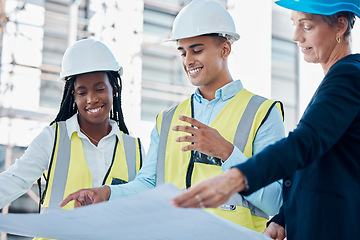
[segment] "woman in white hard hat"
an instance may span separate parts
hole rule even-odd
[[[46,188],[41,202],[44,211],[59,208],[58,204],[69,194],[81,188],[94,187],[105,185],[126,183],[134,179],[142,164],[142,148],[139,139],[129,136],[124,120],[121,105],[121,73],[122,69],[116,61],[112,53],[102,42],[89,39],[84,39],[76,42],[66,50],[63,59],[60,77],[65,80],[64,92],[59,112],[52,124],[44,129],[34,140],[22,156],[6,171],[0,175],[0,208],[11,202],[28,191],[34,182],[45,172]],[[75,204],[67,204],[63,209],[72,209]]]
[[[275,2],[280,6],[293,10],[291,16],[295,29],[293,40],[298,43],[305,60],[310,63],[321,63],[325,76],[306,109],[296,129],[286,138],[266,148],[246,162],[235,167],[221,175],[198,184],[173,200],[174,206],[187,207],[198,207],[197,198],[201,198],[205,207],[215,207],[223,203],[232,194],[238,192],[249,194],[278,179],[283,179],[283,205],[281,211],[271,222],[264,234],[276,239],[283,239],[286,234],[288,240],[321,239],[359,239],[358,227],[360,226],[360,66],[360,54],[351,54],[350,43],[351,30],[354,24],[355,16],[360,17],[360,0],[282,0]]]

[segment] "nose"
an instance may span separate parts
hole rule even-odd
[[[293,40],[294,42],[298,42],[300,43],[304,41],[304,37],[303,37],[299,28],[295,28],[293,35],[292,41]]]
[[[191,66],[192,64],[193,66],[194,60],[191,54],[187,54],[184,58],[183,60],[183,64],[187,67]]]
[[[97,103],[99,100],[98,96],[96,95],[98,94],[93,93],[89,93],[87,97],[87,102],[88,104]]]

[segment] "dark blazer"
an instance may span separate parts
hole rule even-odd
[[[283,206],[277,220],[285,222],[288,240],[331,239],[360,239],[360,100],[360,54],[354,54],[341,59],[331,67],[315,93],[295,130],[289,133],[288,137],[268,147],[258,154],[244,163],[237,166],[247,177],[249,186],[248,191],[242,194],[247,195],[276,180],[283,179]]]

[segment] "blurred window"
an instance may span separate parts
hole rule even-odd
[[[299,88],[298,65],[297,58],[298,60],[298,49],[297,44],[291,41],[285,40],[279,38],[273,37],[272,42],[272,78],[271,85],[272,99],[281,101],[283,103],[285,112],[285,128],[287,132],[292,131],[295,127],[298,121],[299,103]]]

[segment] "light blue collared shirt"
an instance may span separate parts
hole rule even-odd
[[[156,179],[156,169],[158,152],[159,138],[159,134],[155,125],[151,133],[151,142],[143,165],[135,179],[131,182],[122,185],[110,186],[111,190],[110,200],[125,196],[129,196],[154,187]],[[198,89],[196,90],[194,98],[194,118],[203,123],[209,125],[224,107],[243,87],[242,82],[238,80],[230,83],[217,90],[215,94],[215,99],[208,101],[202,97]],[[255,137],[253,145],[253,153],[254,155],[270,144],[274,143],[285,136],[285,131],[281,115],[278,109],[274,107],[266,120],[259,129]],[[271,184],[246,197],[245,198],[255,206],[272,216],[278,213],[279,209],[282,204],[282,182],[278,181]],[[236,146],[228,159],[222,165],[222,170],[224,171],[247,160],[247,158]]]

